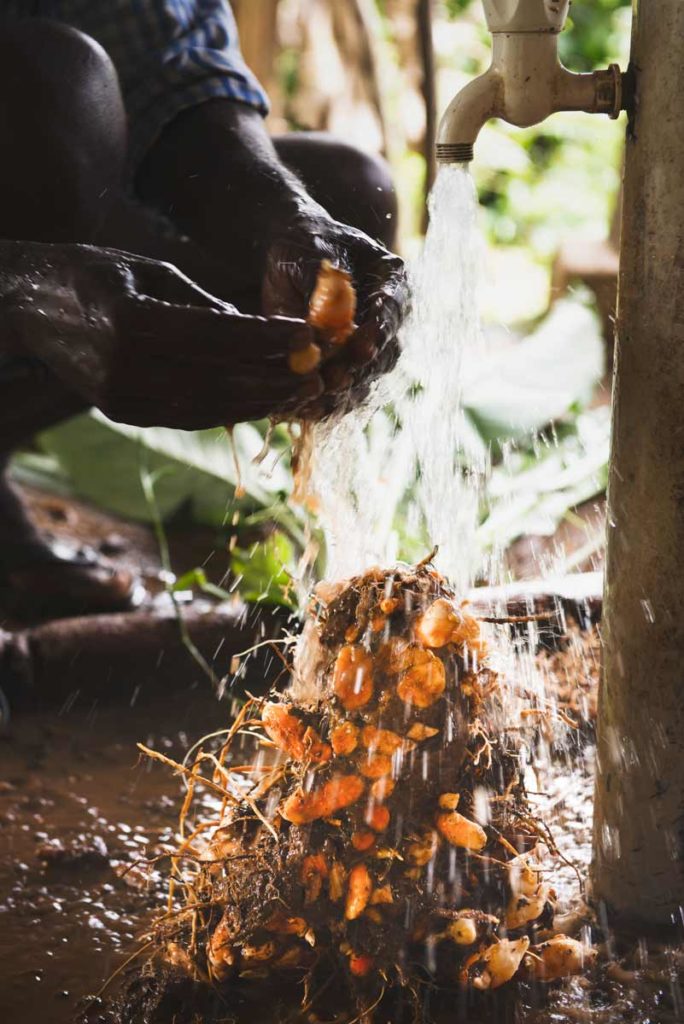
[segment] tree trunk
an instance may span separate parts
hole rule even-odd
[[[340,51],[347,66],[349,76],[352,82],[358,78],[359,82],[358,93],[365,93],[367,102],[377,117],[380,130],[382,134],[382,153],[387,153],[387,140],[383,98],[379,82],[378,67],[373,28],[376,19],[374,15],[372,0],[348,0],[347,4],[342,5],[333,1],[331,7],[333,18],[333,27]]]
[[[425,196],[426,200],[424,211],[423,230],[426,232],[429,218],[427,200],[435,180],[437,167],[436,162],[436,151],[437,113],[435,56],[434,51],[432,14],[433,0],[417,0],[416,13],[416,24],[421,63],[421,92],[425,107],[425,132],[424,149],[426,165]]]
[[[684,136],[681,129],[681,95],[684,73],[684,3],[680,0],[643,0],[635,4],[632,61],[636,77],[636,102],[626,155],[614,410],[614,432],[609,497],[607,573],[604,612],[605,646],[604,678],[600,700],[593,878],[594,893],[611,911],[639,922],[666,924],[684,903]]]
[[[310,130],[328,130],[350,143],[370,152],[386,154],[387,150],[387,134],[378,75],[376,48],[373,27],[375,16],[370,0],[306,0],[301,4],[302,50],[299,66],[299,89],[289,104],[288,113],[294,122]]]
[[[240,35],[241,48],[246,62],[272,98],[279,91],[275,88],[277,79],[275,65],[278,48],[277,11],[279,0],[231,0],[233,6]]]

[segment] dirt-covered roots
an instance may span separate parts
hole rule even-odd
[[[184,889],[185,906],[171,906],[158,931],[174,961],[219,984],[235,978],[302,977],[305,1004],[328,978],[341,979],[355,998],[349,1005],[367,1007],[396,983],[415,988],[425,982],[491,991],[522,975],[548,980],[580,971],[587,953],[578,943],[551,934],[554,894],[544,875],[539,857],[544,830],[528,809],[515,739],[502,728],[500,693],[478,625],[437,572],[424,564],[413,570],[375,570],[346,582],[318,586],[296,656],[290,695],[247,704],[219,756],[201,754],[188,773],[190,787],[182,818],[190,820],[193,788],[204,779],[223,800],[214,818],[197,822],[174,858],[174,887]],[[234,736],[247,731],[260,749],[248,765],[235,761]]]

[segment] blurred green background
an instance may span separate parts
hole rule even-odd
[[[482,225],[490,248],[483,299],[483,315],[511,322],[539,315],[548,303],[551,264],[561,246],[571,240],[599,241],[610,236],[618,198],[626,115],[614,122],[607,118],[570,113],[556,115],[540,125],[523,131],[499,121],[488,122],[480,136],[473,169],[482,209]],[[433,5],[438,113],[444,109],[457,90],[489,65],[490,44],[480,0],[441,0]],[[566,29],[559,39],[562,61],[573,71],[590,71],[615,62],[626,68],[628,60],[631,17],[631,0],[574,0]],[[398,179],[406,193],[402,198],[409,235],[413,237],[420,222],[425,161],[419,153],[407,151],[399,161]],[[378,0],[380,9],[388,9],[384,0]]]

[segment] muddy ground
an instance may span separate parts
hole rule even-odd
[[[72,1020],[84,997],[96,993],[113,969],[135,949],[151,910],[159,906],[159,889],[152,891],[141,872],[122,873],[136,858],[153,854],[172,834],[178,811],[179,783],[160,768],[139,764],[135,743],[140,740],[181,758],[190,741],[224,723],[230,712],[230,696],[219,705],[209,682],[185,654],[176,650],[173,656],[184,659],[178,671],[164,674],[168,690],[146,697],[140,678],[156,672],[161,653],[141,666],[126,663],[126,651],[121,652],[120,670],[77,651],[67,673],[64,658],[54,663],[64,677],[56,680],[41,672],[39,693],[13,685],[17,698],[9,725],[0,735],[0,1015],[3,1024],[60,1024]],[[31,488],[21,488],[37,524],[56,539],[94,547],[113,563],[141,575],[147,594],[137,617],[158,606],[164,588],[157,544],[150,528],[103,513],[83,502],[71,501]],[[211,579],[225,582],[230,562],[223,537],[179,522],[169,529],[171,557],[178,574],[204,564]],[[0,609],[0,628],[8,638],[35,623],[14,620]]]
[[[228,708],[219,709],[211,696],[194,694],[190,701],[183,695],[149,708],[82,709],[16,718],[0,745],[0,975],[3,1009],[1,1019],[7,1024],[27,1023],[62,1024],[72,1020],[84,996],[95,994],[114,968],[139,945],[139,937],[152,910],[159,907],[159,889],[150,889],[146,874],[134,869],[122,879],[122,870],[138,859],[159,852],[160,844],[171,839],[178,809],[179,785],[161,769],[139,764],[135,743],[141,738],[173,756],[182,756],[189,739],[215,727]]]
[[[135,745],[138,740],[179,759],[192,741],[225,722],[228,706],[218,706],[210,694],[194,694],[190,700],[182,694],[149,708],[74,709],[59,715],[25,715],[15,720],[0,749],[3,782],[0,793],[0,990],[3,994],[3,1022],[12,1024],[41,1020],[41,1024],[68,1024],[127,956],[142,946],[144,929],[164,901],[163,862],[151,873],[131,865],[171,848],[181,795],[180,784],[164,768],[139,762]],[[548,796],[568,832],[569,846],[566,851],[581,868],[588,854],[587,802],[591,788],[581,768],[574,774],[573,799],[568,807],[560,790]],[[557,876],[572,906],[579,892],[573,869],[566,865]]]
[[[165,902],[164,860],[150,873],[142,862],[171,848],[182,792],[180,783],[164,767],[139,761],[135,745],[138,740],[179,759],[195,739],[224,724],[231,710],[228,703],[218,705],[209,691],[194,690],[145,707],[75,708],[59,714],[24,714],[16,718],[0,745],[0,986],[3,1024],[67,1024],[90,1005],[90,1020],[98,1021],[105,1004],[93,1000],[112,973],[145,942],[145,929]],[[503,1017],[468,1013],[469,1024],[493,1024],[501,1019],[518,1024],[548,1024],[578,1021],[587,1024],[670,1024],[681,1019],[680,952],[673,946],[648,962],[649,946],[628,939],[621,948],[613,936],[606,945],[599,923],[585,916],[576,870],[584,878],[590,857],[592,784],[590,730],[581,756],[563,751],[550,768],[545,756],[533,765],[540,795],[533,798],[537,809],[552,819],[563,860],[556,861],[554,873],[565,928],[576,935],[589,926],[605,957],[599,973],[591,979],[575,979],[550,994],[522,991],[514,1008],[508,1001]],[[274,992],[254,1001],[254,992],[242,1016],[227,1019],[304,1022],[305,1016],[275,1016]],[[554,656],[556,671],[568,662],[576,670],[576,656],[567,662]],[[444,1020],[459,1019],[448,1012]]]

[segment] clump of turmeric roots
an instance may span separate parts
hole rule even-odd
[[[321,584],[315,592],[295,662],[292,694],[246,704],[219,755],[201,753],[188,773],[189,789],[182,816],[185,829],[195,787],[204,782],[222,802],[213,818],[196,823],[174,857],[174,886],[183,886],[186,904],[163,919],[159,931],[171,959],[222,986],[237,978],[297,978],[305,982],[306,999],[334,976],[350,994],[351,1017],[377,1003],[387,989],[399,985],[416,992],[423,983],[492,991],[517,978],[551,980],[580,972],[590,952],[570,938],[552,934],[554,892],[545,879],[539,851],[552,840],[528,809],[516,744],[500,725],[499,680],[489,668],[480,626],[433,568],[424,564],[413,569],[375,570],[340,584]],[[248,765],[235,762],[236,736],[251,735],[260,752]]]

